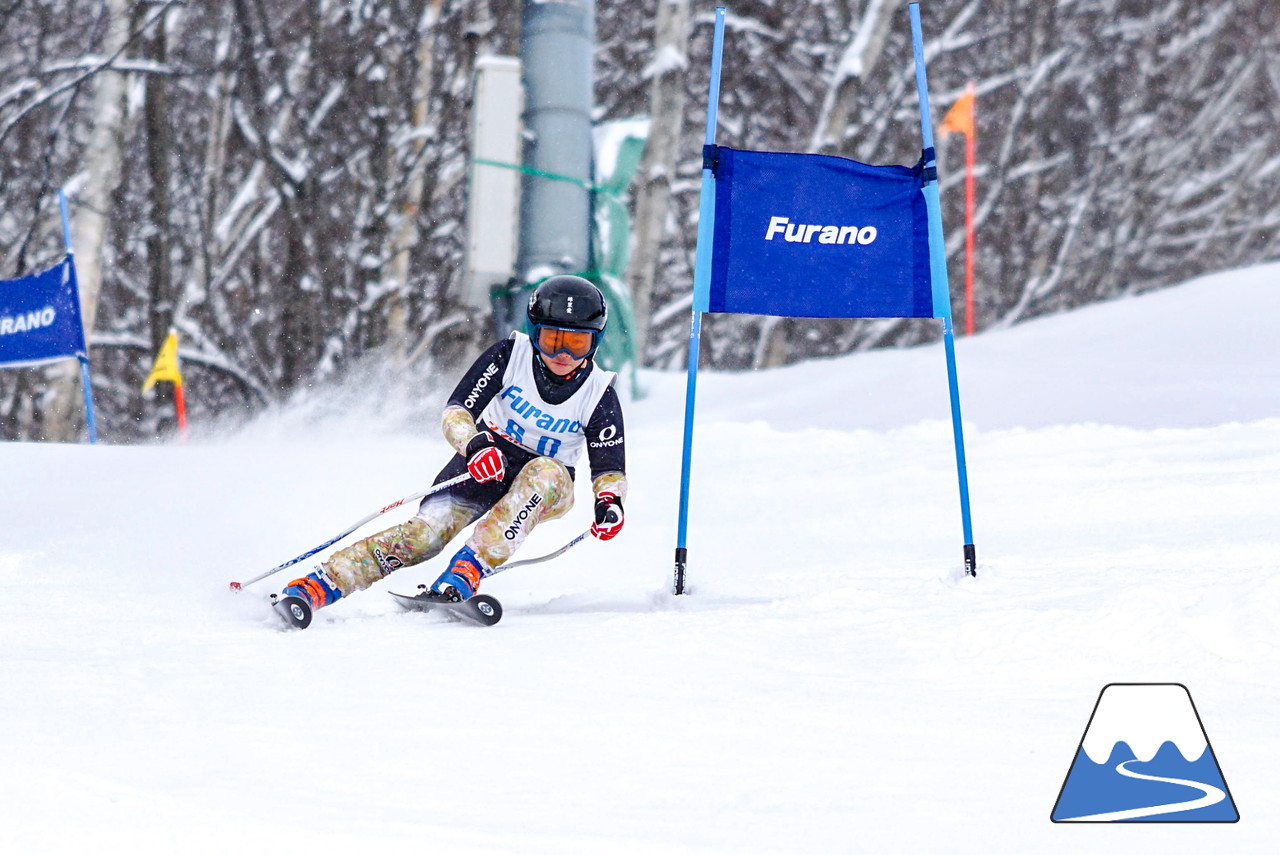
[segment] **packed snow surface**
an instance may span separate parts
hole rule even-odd
[[[368,513],[426,486],[449,454],[432,416],[412,423],[385,417],[393,376],[324,416],[298,404],[229,434],[197,433],[189,443],[138,447],[0,443],[0,852],[252,853],[1267,852],[1280,833],[1280,362],[1276,354],[1280,266],[1232,272],[962,340],[957,348],[980,575],[966,578],[942,347],[869,353],[752,374],[700,376],[688,544],[691,595],[671,596],[684,398],[683,374],[641,373],[647,396],[627,403],[630,492],[623,534],[485,582],[507,609],[500,625],[484,630],[400,610],[388,594],[434,579],[442,559],[408,569],[319,613],[307,632],[283,632],[262,599],[293,576],[288,571],[233,596],[227,588],[317,545]],[[1061,826],[1048,819],[1100,691],[1113,681],[1186,684],[1242,818],[1237,825]],[[535,532],[520,558],[552,551],[589,525],[588,489],[581,483],[573,514]],[[401,508],[365,531],[408,517]]]

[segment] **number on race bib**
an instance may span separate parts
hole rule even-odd
[[[508,419],[506,431],[508,437],[518,443],[524,443],[524,427],[516,422],[512,419]]]

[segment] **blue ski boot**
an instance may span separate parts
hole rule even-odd
[[[452,558],[449,566],[431,586],[431,590],[446,598],[456,600],[466,600],[474,596],[487,567],[469,546],[464,545]]]
[[[291,581],[279,595],[272,595],[273,604],[277,612],[290,626],[304,630],[311,622],[313,611],[333,603],[342,597],[342,593],[321,568],[303,577]]]

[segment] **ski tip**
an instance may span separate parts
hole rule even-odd
[[[241,583],[237,581],[232,581],[229,585],[230,591],[234,593],[239,593],[242,589]]]
[[[395,599],[397,603],[406,609],[413,609],[417,602],[419,595],[404,594],[392,591],[387,592]]]

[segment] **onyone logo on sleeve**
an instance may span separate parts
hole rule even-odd
[[[476,403],[480,395],[487,386],[492,378],[498,371],[498,366],[494,363],[490,363],[480,377],[468,396],[464,401],[464,407],[471,409]]]
[[[591,448],[602,448],[613,447],[624,443],[624,439],[622,436],[618,436],[618,429],[616,425],[609,425],[602,430],[597,438],[589,443]]]
[[[878,232],[875,226],[852,226],[792,223],[787,216],[771,216],[764,240],[771,241],[780,234],[786,242],[797,243],[811,243],[816,234],[818,244],[839,245],[869,245],[876,240]]]

